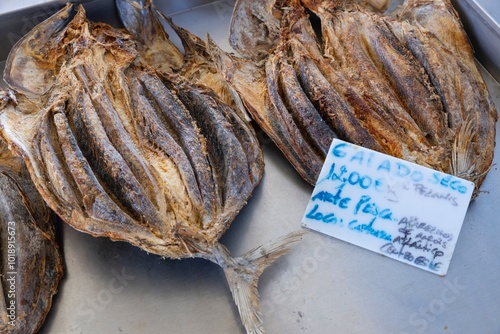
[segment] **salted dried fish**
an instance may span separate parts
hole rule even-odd
[[[226,104],[238,112],[246,120],[250,122],[250,118],[237,92],[226,82],[208,51],[207,42],[183,28],[174,23],[172,19],[164,14],[156,8],[152,0],[116,0],[120,16],[126,28],[136,40],[141,42],[138,48],[142,59],[150,66],[154,67],[159,72],[171,72],[181,75],[189,81],[208,87]],[[169,25],[181,40],[183,52],[173,44],[164,29],[162,21]],[[164,56],[153,58],[151,54]],[[207,39],[211,38],[207,34]]]
[[[0,332],[5,333],[36,333],[42,326],[51,307],[53,297],[57,291],[58,285],[63,273],[62,262],[62,257],[56,237],[55,228],[56,217],[46,205],[31,181],[28,172],[21,159],[14,157],[4,144],[0,141],[0,283]]]
[[[279,34],[280,20],[282,12],[279,8],[280,4],[276,4],[276,0],[267,0],[258,2],[244,1],[236,1],[232,16],[232,21],[230,27],[230,35],[229,40],[232,47],[242,55],[254,59],[261,59],[266,57],[269,51],[278,39]]]
[[[448,1],[436,1],[420,0],[417,6],[411,7],[412,3],[406,3],[393,14],[394,18],[389,21],[391,29],[402,43],[423,66],[442,101],[448,127],[456,134],[453,139],[450,169],[452,174],[474,181],[478,186],[484,179],[491,166],[494,154],[496,123],[498,116],[489,94],[488,89],[477,67],[471,45],[459,19],[458,15]]]
[[[0,113],[1,133],[8,143],[26,162],[31,178],[46,202],[64,221],[78,230],[97,236],[128,242],[148,252],[174,259],[193,257],[208,259],[223,268],[247,333],[263,333],[257,281],[262,271],[277,258],[288,251],[289,244],[300,239],[301,232],[293,233],[235,258],[218,241],[247,201],[261,179],[264,167],[262,153],[255,132],[246,119],[222,100],[217,93],[203,85],[190,81],[180,73],[185,60],[179,57],[172,44],[162,44],[168,36],[158,33],[157,16],[147,7],[137,13],[136,2],[127,2],[121,10],[132,20],[126,23],[137,39],[124,30],[88,21],[83,7],[69,4],[22,39],[10,53],[6,67],[6,81],[16,92],[17,105],[7,104]],[[32,71],[42,77],[55,77],[32,86],[20,73],[28,62]],[[165,49],[175,56],[173,63],[160,63]],[[143,45],[153,37],[154,47]],[[139,21],[145,23],[144,27],[135,27]],[[39,58],[47,59],[37,67]]]
[[[282,20],[284,14],[293,4],[286,0],[262,0],[258,2],[245,0],[236,0],[232,15],[230,27],[229,41],[233,49],[238,52],[241,57],[255,61],[261,61],[267,57],[270,50],[274,48],[280,39]],[[323,1],[313,0],[308,2],[309,7],[314,8],[343,8],[360,5],[367,9],[379,12],[386,10],[390,3],[390,0],[331,0]]]
[[[256,13],[251,1],[239,0],[232,23],[230,42],[243,57],[231,56],[212,44],[211,52],[225,78],[239,93],[252,116],[273,140],[305,180],[313,185],[316,181],[325,152],[312,159],[311,151],[316,152],[318,138],[328,132],[322,127],[306,125],[298,119],[289,116],[297,113],[292,105],[283,103],[290,97],[290,87],[283,88],[283,79],[270,75],[292,66],[286,73],[298,94],[305,93],[313,106],[308,111],[318,121],[319,115],[332,131],[328,138],[338,137],[347,141],[468,179],[476,183],[476,193],[491,166],[495,141],[495,125],[498,115],[474,59],[472,50],[458,17],[449,0],[407,0],[392,13],[383,13],[390,2],[315,0],[272,2],[273,19],[256,25],[254,17],[265,17]],[[267,47],[267,55],[263,52],[254,53],[255,41],[246,41],[247,32],[275,25],[278,19],[280,23],[279,32],[265,37],[258,42]],[[269,72],[269,63],[278,66]],[[277,90],[276,85],[281,82],[281,87]]]
[[[143,0],[139,1],[125,0],[115,2],[119,12],[122,21],[134,38],[138,42],[137,47],[141,55],[141,59],[146,63],[154,66],[158,69],[164,71],[171,72],[179,70],[184,64],[184,57],[182,53],[170,40],[168,35],[161,24],[157,19],[154,11],[150,10],[148,2]]]

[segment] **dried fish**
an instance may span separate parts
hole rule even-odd
[[[184,57],[182,53],[170,40],[168,35],[161,24],[158,20],[154,11],[149,9],[151,1],[144,0],[138,1],[124,0],[115,2],[119,12],[121,20],[138,43],[137,47],[141,54],[141,59],[146,63],[154,66],[160,70],[170,72],[178,70],[184,65]]]
[[[43,324],[51,306],[53,297],[57,291],[58,285],[63,273],[62,262],[62,257],[56,237],[55,228],[56,216],[46,205],[31,181],[28,172],[21,159],[14,157],[4,144],[0,142],[0,271],[0,332],[5,333],[36,333]]]
[[[319,123],[319,117],[328,125],[333,135],[345,140],[471,180],[476,184],[476,194],[492,163],[495,140],[495,125],[498,115],[474,59],[472,50],[458,17],[449,0],[407,0],[391,13],[382,13],[388,7],[389,1],[352,1],[316,0],[272,1],[266,6],[274,9],[272,18],[260,14],[250,0],[239,0],[231,25],[230,41],[241,57],[229,55],[213,45],[210,50],[224,76],[240,95],[252,116],[275,142],[303,178],[311,184],[316,183],[321,155],[314,161],[309,151],[317,147],[316,139],[324,136],[325,130],[294,119],[294,125],[284,115],[295,112],[290,104],[285,107],[263,101],[285,99],[292,87],[276,89],[280,78],[269,76],[268,64],[284,57],[294,70],[286,76],[296,75],[301,87],[287,80],[284,85],[291,84],[298,93],[305,92],[311,104],[308,112]],[[255,41],[247,41],[248,31],[257,36],[260,28],[262,38],[258,42],[268,50],[255,52]],[[278,20],[280,24],[279,31],[272,34],[263,33],[276,26]],[[268,19],[256,24],[255,17]]]
[[[64,221],[76,229],[93,235],[128,242],[148,252],[174,259],[196,257],[210,260],[223,268],[247,333],[263,333],[257,282],[261,272],[277,258],[288,251],[290,244],[300,238],[302,232],[296,232],[235,258],[218,241],[247,201],[262,177],[264,164],[261,150],[255,132],[243,115],[224,102],[216,92],[187,78],[181,73],[186,63],[162,30],[149,2],[119,2],[119,7],[134,38],[127,31],[88,21],[83,7],[69,4],[22,39],[11,52],[6,65],[7,83],[16,91],[17,105],[9,104],[0,113],[1,134],[26,162],[31,178],[46,202]],[[31,86],[27,76],[16,75],[26,70],[26,63],[37,76],[52,78]]]
[[[181,75],[190,81],[208,87],[215,92],[222,101],[238,112],[249,122],[250,118],[238,94],[227,82],[222,76],[207,49],[207,42],[183,28],[175,24],[171,18],[165,15],[156,8],[152,0],[137,1],[133,0],[116,0],[120,16],[127,29],[135,39],[141,42],[138,48],[142,59],[150,66],[154,67],[158,72],[173,72]],[[184,53],[171,42],[163,27],[162,20],[169,25],[181,40]],[[153,58],[151,54],[165,56]]]
[[[256,2],[245,0],[236,0],[231,20],[230,29],[229,41],[234,50],[238,52],[243,58],[255,61],[261,61],[267,57],[269,53],[278,43],[280,39],[282,20],[283,16],[288,10],[293,9],[295,1],[279,0],[267,0]],[[302,2],[307,3],[306,7],[324,10],[327,8],[331,9],[338,8],[354,7],[360,5],[368,9],[378,12],[384,12],[390,4],[390,0],[328,0],[324,1],[312,0]]]

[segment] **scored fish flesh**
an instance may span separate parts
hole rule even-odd
[[[272,1],[266,6],[272,9],[272,18],[257,22],[254,18],[269,18],[254,11],[258,10],[250,0],[238,0],[231,24],[231,45],[243,56],[237,57],[224,52],[213,43],[210,51],[223,75],[239,94],[251,115],[276,144],[302,177],[310,184],[315,184],[328,148],[328,142],[337,137],[344,140],[473,181],[476,186],[476,194],[492,163],[495,140],[495,125],[498,115],[474,58],[473,52],[459,19],[449,0],[407,0],[392,13],[382,13],[390,2],[322,1],[312,0]],[[248,34],[260,29],[274,33],[262,34],[259,40],[248,41]],[[256,52],[255,42],[268,49]],[[279,31],[269,29],[278,26]]]
[[[143,1],[120,7],[121,14],[131,19],[126,25],[134,37],[126,31],[87,20],[83,7],[69,4],[53,16],[36,27],[15,46],[7,59],[4,79],[16,93],[17,105],[7,104],[0,114],[1,133],[15,152],[25,160],[33,182],[49,206],[67,223],[76,229],[93,235],[128,242],[148,252],[174,259],[196,257],[210,260],[223,268],[247,333],[263,333],[257,282],[263,270],[277,258],[288,251],[289,244],[299,239],[303,232],[296,232],[235,258],[218,241],[247,201],[262,177],[264,165],[260,146],[253,129],[245,118],[222,100],[216,92],[179,74],[186,61],[170,44],[163,44],[169,36],[157,32],[156,15],[149,7],[133,7],[151,3]],[[32,82],[32,76],[46,79]],[[153,48],[142,43],[155,43]],[[173,57],[172,63],[164,61]]]
[[[0,141],[0,288],[0,332],[8,334],[27,333],[36,333],[42,326],[51,307],[53,296],[56,294],[59,282],[63,274],[62,257],[56,237],[55,226],[56,216],[46,205],[31,181],[27,170],[22,160],[14,157],[4,144]]]
[[[161,72],[172,72],[181,75],[190,81],[208,87],[215,92],[222,101],[238,112],[245,120],[251,121],[237,92],[229,85],[220,72],[208,51],[207,41],[203,40],[189,31],[175,24],[172,19],[165,15],[155,7],[152,0],[116,0],[120,16],[126,28],[137,41],[142,41],[137,47],[142,59],[150,66]],[[168,24],[181,40],[184,53],[172,43],[162,24],[161,20]],[[165,55],[153,57],[149,55]],[[211,40],[209,35],[206,40]]]

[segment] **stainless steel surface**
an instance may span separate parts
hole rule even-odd
[[[485,181],[480,196],[470,205],[448,273],[444,278],[370,252],[366,250],[314,232],[309,232],[293,250],[264,272],[259,285],[264,314],[264,326],[268,333],[454,333],[500,333],[500,218],[500,175],[498,169],[500,150],[497,146],[495,163]],[[235,334],[244,332],[221,270],[214,264],[201,260],[165,260],[126,244],[92,237],[61,224],[60,230],[64,248],[66,274],[41,334],[80,333],[175,333]],[[301,222],[312,188],[303,181],[264,134],[259,133],[265,156],[266,168],[264,178],[246,207],[242,211],[221,240],[233,254],[238,255],[264,242],[300,228]],[[176,23],[201,36],[208,32],[225,48],[229,49],[226,39],[233,1],[216,1],[185,11],[170,11]],[[495,104],[500,110],[500,86],[484,71]],[[99,15],[110,14],[103,11],[96,11]]]
[[[500,20],[500,4],[498,1],[494,0],[475,0],[476,4],[480,6],[483,10],[486,13],[490,16],[491,16],[496,22],[497,27]]]
[[[497,81],[500,81],[500,1],[496,0],[451,0],[458,11],[470,38],[474,48],[476,56]]]

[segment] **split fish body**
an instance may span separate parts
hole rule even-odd
[[[344,140],[473,181],[476,186],[476,194],[492,163],[495,140],[495,126],[498,116],[474,59],[472,50],[457,14],[448,0],[408,0],[391,13],[384,13],[389,1],[290,1],[284,4],[278,0],[269,5],[274,11],[273,19],[262,23],[244,16],[259,17],[250,1],[239,0],[235,8],[235,16],[231,24],[231,41],[241,57],[222,55],[220,50],[213,49],[217,55],[219,69],[241,97],[255,121],[267,132],[302,177],[310,184],[315,184],[323,157],[318,155],[318,161],[312,161],[310,153],[302,150],[316,150],[317,139],[325,135],[322,122],[328,125],[332,133],[329,138],[337,137]],[[285,113],[296,114],[294,106],[287,102],[292,89],[299,94],[305,93],[310,103],[307,112],[314,125],[295,118],[293,125],[278,119]],[[270,77],[267,64],[284,55],[294,71],[286,70],[286,76],[297,79],[285,81]],[[255,41],[244,43],[249,32],[261,37],[257,42],[268,47],[267,52],[255,52]],[[276,20],[280,21],[279,32],[267,35],[254,32],[276,24]],[[253,82],[267,82],[267,84],[253,85],[257,92],[249,93],[247,86]],[[261,97],[282,103],[261,103],[256,100]],[[284,83],[288,87],[277,90],[273,86]],[[254,73],[252,77],[242,75],[243,71]],[[304,141],[301,148],[297,143],[297,137]],[[247,22],[248,26],[242,26],[240,22]]]
[[[7,334],[26,333],[36,333],[42,326],[51,307],[54,296],[57,292],[60,280],[63,274],[62,256],[56,234],[56,216],[46,205],[31,181],[27,170],[22,160],[13,156],[0,142],[0,251],[1,255],[0,264],[0,331]]]
[[[5,77],[16,99],[3,103],[0,118],[1,134],[15,153],[24,160],[36,188],[50,207],[67,223],[76,229],[89,234],[128,242],[148,252],[173,259],[197,257],[212,261],[223,268],[245,327],[249,333],[263,333],[257,282],[263,270],[277,258],[287,252],[290,244],[300,239],[301,232],[293,233],[235,258],[218,241],[248,200],[262,177],[264,165],[260,144],[245,112],[237,109],[238,102],[220,90],[212,90],[206,80],[207,75],[196,76],[192,73],[216,72],[209,54],[196,46],[198,38],[177,27],[190,51],[184,55],[170,42],[159,21],[161,17],[150,1],[117,1],[127,30],[89,21],[82,6],[68,5],[24,37],[12,50],[7,61]],[[35,76],[51,78],[33,86],[25,74],[27,63]],[[228,85],[220,74],[210,77],[228,89]]]

